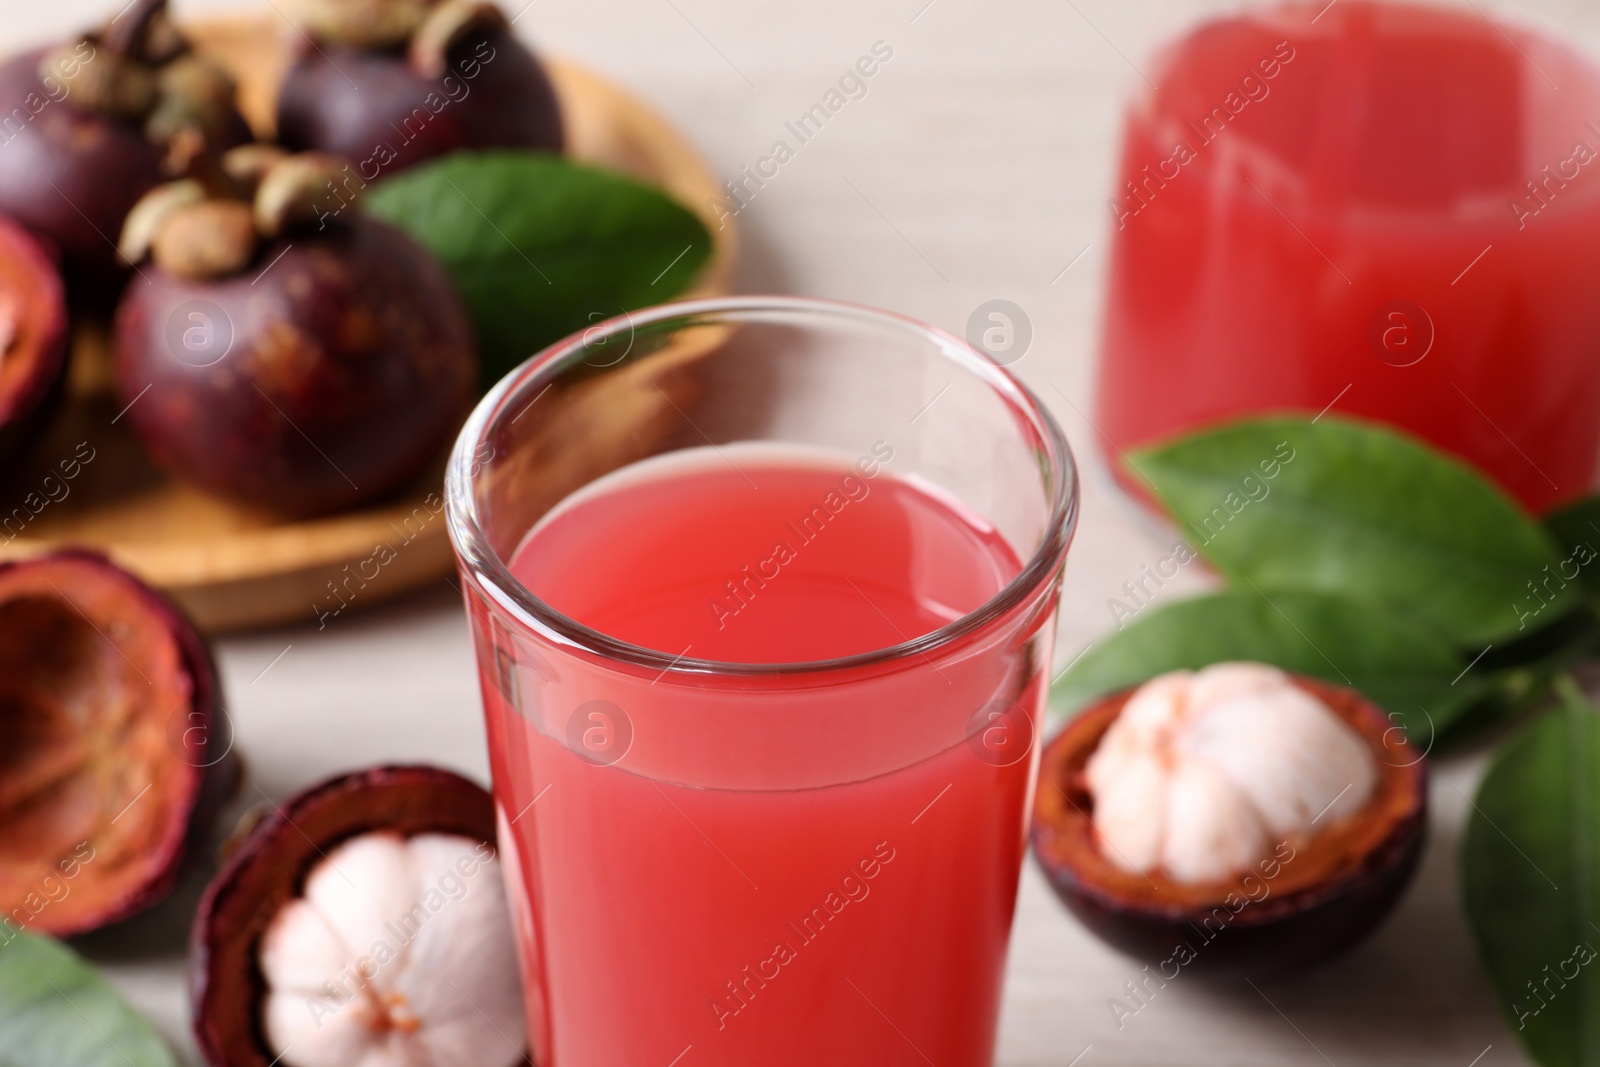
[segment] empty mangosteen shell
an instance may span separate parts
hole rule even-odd
[[[1369,744],[1380,771],[1373,797],[1357,814],[1298,843],[1289,861],[1265,869],[1280,871],[1269,879],[1254,867],[1231,882],[1196,887],[1177,883],[1158,871],[1143,876],[1117,867],[1102,852],[1092,823],[1093,801],[1084,777],[1085,763],[1135,691],[1135,687],[1106,696],[1077,715],[1044,749],[1030,835],[1034,856],[1057,895],[1084,925],[1115,949],[1156,966],[1192,974],[1270,976],[1296,972],[1353,947],[1388,915],[1414,874],[1426,836],[1428,781],[1426,759],[1381,709],[1355,691],[1301,676],[1292,676],[1294,683],[1325,704]],[[1245,873],[1255,876],[1248,890],[1241,879]]]
[[[192,929],[189,965],[193,1034],[203,1057],[211,1067],[270,1067],[274,1063],[260,1019],[267,988],[257,960],[259,941],[281,908],[302,894],[307,877],[334,847],[352,837],[375,831],[391,831],[407,837],[429,832],[456,835],[496,845],[495,809],[491,795],[479,785],[451,771],[424,765],[380,766],[324,781],[273,807],[263,815],[229,857],[204,894]]]
[[[55,900],[27,922],[28,929],[57,936],[79,935],[137,915],[166,898],[175,886],[186,859],[203,847],[216,815],[237,782],[238,764],[212,658],[194,626],[173,602],[95,551],[67,549],[24,560],[0,563],[0,609],[19,597],[9,595],[19,577],[44,571],[46,586],[35,585],[22,596],[65,599],[75,617],[82,616],[106,640],[129,624],[158,626],[175,646],[179,669],[189,681],[188,706],[171,708],[163,725],[171,759],[152,773],[149,790],[160,790],[156,801],[143,802],[144,792],[111,818],[109,827],[126,818],[123,833],[134,833],[141,824],[144,804],[169,799],[170,825],[158,829],[159,836],[139,864],[113,865],[113,859],[83,862],[63,899]],[[132,605],[126,615],[95,618],[95,597],[85,591],[91,583],[109,583],[109,589]],[[124,883],[100,888],[108,877]],[[103,855],[108,847],[102,838],[97,853]]]
[[[57,263],[41,243],[10,220],[0,216],[0,298],[9,297],[19,302],[16,336],[0,341],[10,348],[0,349],[0,465],[13,458],[47,421],[63,395],[68,320],[64,288]]]

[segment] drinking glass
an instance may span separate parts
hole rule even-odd
[[[1470,10],[1366,0],[1316,1],[1255,9],[1205,24],[1159,53],[1127,111],[1119,177],[1109,205],[1112,250],[1095,419],[1114,470],[1135,491],[1121,454],[1193,429],[1243,416],[1281,411],[1358,416],[1396,424],[1479,467],[1533,511],[1545,510],[1589,490],[1600,453],[1600,298],[1600,69],[1565,43]]]
[[[487,394],[463,430],[447,471],[448,516],[481,673],[503,860],[519,943],[532,1054],[539,1067],[661,1067],[926,1064],[967,1067],[991,1064],[1003,971],[1035,774],[1059,583],[1077,512],[1076,470],[1062,431],[1024,386],[956,336],[884,311],[812,300],[752,296],[668,305],[612,319],[539,353]],[[864,653],[811,662],[727,663],[631,644],[565,616],[517,581],[509,562],[542,516],[596,480],[637,461],[689,449],[732,450],[751,443],[825,449],[842,456],[892,453],[885,471],[984,518],[1014,551],[1021,571],[981,606],[933,631]]]

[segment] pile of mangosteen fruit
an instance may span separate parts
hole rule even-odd
[[[376,500],[413,482],[437,461],[476,397],[478,365],[473,323],[444,270],[416,240],[361,211],[346,178],[462,64],[482,63],[472,91],[380,163],[385,176],[456,149],[563,149],[562,119],[550,81],[493,4],[452,0],[284,0],[298,46],[278,99],[276,141],[259,141],[237,107],[234,78],[191,43],[162,0],[134,0],[96,31],[0,64],[0,481],[41,437],[64,395],[73,332],[99,330],[111,337],[117,406],[151,458],[175,477],[242,506],[286,517],[320,516]],[[0,565],[0,947],[20,933],[75,936],[128,920],[167,898],[191,859],[208,859],[218,814],[242,778],[215,670],[203,639],[172,601],[99,554],[72,548]],[[487,792],[441,769],[408,767],[363,771],[311,789],[236,833],[193,927],[195,1035],[209,1064],[269,1064],[281,1057],[270,1036],[272,982],[295,982],[298,944],[317,952],[317,922],[331,929],[392,888],[394,863],[406,866],[418,901],[474,875],[491,887],[431,926],[428,967],[450,974],[448,945],[500,945],[499,967],[453,974],[456,983],[492,982],[499,1029],[520,1032],[521,1009]],[[353,993],[328,1003],[344,1032],[403,1044],[439,1006],[404,983],[381,992],[357,975]],[[352,872],[376,855],[354,901],[320,900],[316,868],[340,848]],[[350,1046],[328,1046],[282,1060],[303,1067],[350,1056]],[[463,1035],[474,1063],[514,1062],[499,1038],[482,1051]]]
[[[19,449],[39,428],[61,390],[69,321],[111,319],[119,406],[158,465],[211,494],[292,517],[344,510],[394,492],[435,461],[472,402],[478,361],[471,320],[442,269],[416,241],[358,210],[355,174],[381,145],[383,176],[454,150],[504,148],[561,151],[563,126],[553,89],[535,57],[514,39],[497,6],[466,0],[297,0],[300,48],[282,84],[277,110],[278,143],[258,143],[238,110],[230,73],[191,46],[161,0],[138,0],[94,34],[16,57],[0,69],[0,234],[0,447]],[[393,132],[455,80],[448,73],[464,63],[477,66],[473,89],[395,150]]]

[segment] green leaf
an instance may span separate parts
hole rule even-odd
[[[1465,834],[1462,862],[1464,896],[1469,921],[1510,1025],[1532,1057],[1548,1067],[1589,1067],[1600,1062],[1600,883],[1595,863],[1600,854],[1600,726],[1595,710],[1569,680],[1563,680],[1563,703],[1502,747],[1481,784]]]
[[[1131,459],[1206,558],[1229,577],[1256,583],[1261,589],[1318,589],[1395,607],[1473,651],[1550,623],[1575,604],[1574,589],[1554,587],[1547,600],[1533,591],[1562,560],[1554,539],[1485,478],[1461,463],[1392,430],[1326,416],[1318,422],[1283,417],[1236,423],[1135,454]]]
[[[1267,595],[1247,590],[1232,590],[1177,602],[1143,613],[1125,628],[1098,642],[1052,688],[1051,703],[1058,711],[1075,712],[1092,699],[1174,669],[1195,669],[1222,661],[1257,661],[1355,688],[1375,701],[1404,725],[1409,736],[1425,749],[1483,692],[1474,676],[1459,678],[1466,664],[1451,646],[1422,627],[1356,601],[1311,591],[1278,590]]]
[[[56,941],[0,928],[0,949],[0,1056],[10,1067],[177,1067],[171,1052],[147,1022],[129,1007],[98,973],[74,953]]]
[[[1600,549],[1600,496],[1589,496],[1573,503],[1547,516],[1544,523],[1557,540],[1565,558],[1557,569],[1559,577],[1571,577],[1591,592],[1600,593],[1600,561],[1596,558]]]
[[[404,229],[441,260],[474,317],[479,335],[483,382],[487,387],[544,346],[612,316],[669,300],[688,288],[711,252],[711,235],[696,215],[658,190],[623,176],[542,152],[453,153],[385,180],[367,193],[365,210]]]

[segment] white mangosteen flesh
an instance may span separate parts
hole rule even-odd
[[[286,1067],[508,1067],[523,1060],[526,1047],[522,997],[511,921],[497,857],[488,845],[463,837],[430,833],[408,837],[382,830],[351,838],[330,851],[308,876],[302,896],[287,903],[276,913],[261,941],[258,960],[268,988],[262,1014],[267,1041]]]
[[[1257,663],[1221,663],[1196,671],[1175,671],[1147,681],[1129,699],[1086,764],[1087,785],[1094,801],[1094,823],[1104,855],[1123,869],[1146,874],[1159,870],[1180,883],[1206,883],[1230,878],[1270,855],[1279,843],[1302,841],[1362,809],[1374,790],[1379,772],[1370,745],[1334,712],[1278,669]]]

